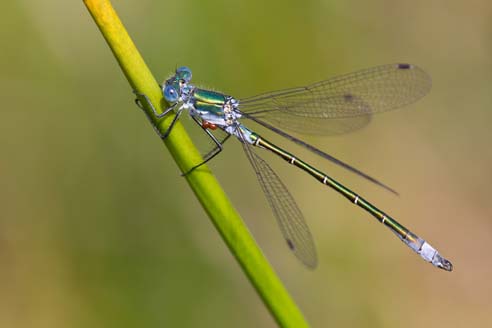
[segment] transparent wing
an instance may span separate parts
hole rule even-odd
[[[316,251],[312,236],[301,212],[292,196],[276,174],[266,162],[258,155],[253,150],[253,146],[245,142],[243,137],[242,143],[246,154],[255,172],[262,189],[275,216],[281,231],[286,241],[288,246],[298,259],[302,261],[308,268],[315,268],[317,264],[317,258]]]
[[[369,106],[361,102],[357,105],[360,115],[361,116],[347,117],[337,117],[331,118],[304,116],[288,111],[271,111],[267,113],[257,114],[246,113],[245,117],[268,122],[275,126],[280,127],[303,134],[320,135],[339,135],[360,129],[367,125],[371,120],[371,112]],[[347,103],[346,108],[352,105]]]
[[[430,76],[417,66],[406,64],[390,64],[367,69],[333,78],[304,87],[282,90],[247,98],[240,101],[240,110],[247,114],[275,124],[279,126],[306,134],[319,134],[324,135],[344,133],[363,127],[369,122],[371,114],[392,110],[414,102],[424,96],[430,90],[431,84]]]

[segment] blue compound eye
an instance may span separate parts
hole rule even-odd
[[[178,93],[174,87],[170,85],[167,85],[164,90],[164,96],[167,101],[172,103],[177,102],[177,101],[179,97]]]
[[[176,74],[181,80],[182,78],[185,82],[189,82],[190,81],[192,77],[192,73],[190,69],[188,67],[182,66],[184,67],[180,67],[176,70]]]

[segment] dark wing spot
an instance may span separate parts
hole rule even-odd
[[[295,247],[293,243],[290,239],[286,239],[286,241],[288,245],[288,246],[292,251],[293,249],[294,251]]]
[[[346,94],[343,96],[345,101],[348,102],[352,102],[354,100],[354,96],[351,94]]]
[[[411,67],[411,65],[409,64],[399,64],[396,66],[400,69],[410,69]]]

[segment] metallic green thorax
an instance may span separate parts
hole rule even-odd
[[[197,88],[195,88],[193,93],[193,97],[198,101],[207,103],[212,104],[223,105],[226,101],[227,96],[223,94],[208,90],[201,89]]]
[[[415,251],[419,250],[421,240],[402,225],[379,209],[352,191],[312,166],[297,158],[288,152],[261,137],[257,133],[252,133],[251,138],[256,146],[266,149],[274,153],[293,165],[298,167],[312,176],[322,183],[332,188],[343,195],[353,203],[364,209],[376,218],[380,222],[386,226]]]
[[[224,116],[223,107],[226,101],[226,96],[222,94],[213,91],[200,89],[196,88],[193,93],[194,103],[194,107],[200,110],[209,112],[211,114],[219,116]]]

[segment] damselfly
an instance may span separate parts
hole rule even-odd
[[[173,76],[166,80],[162,88],[164,97],[172,106],[162,113],[158,113],[144,94],[136,94],[148,103],[155,117],[148,117],[152,123],[175,109],[176,114],[165,134],[153,126],[163,140],[168,136],[183,111],[187,111],[190,116],[205,132],[214,143],[214,148],[204,156],[204,161],[192,168],[190,172],[219,154],[228,138],[233,135],[240,141],[277,220],[289,248],[306,266],[313,268],[317,265],[317,257],[313,239],[302,213],[288,190],[268,164],[254,150],[254,146],[271,152],[314,177],[369,213],[393,232],[402,241],[426,261],[441,269],[452,271],[452,264],[438,253],[431,245],[363,198],[324,173],[254,132],[240,122],[242,118],[249,119],[328,160],[392,192],[396,192],[372,177],[291,135],[283,131],[280,127],[306,134],[324,135],[341,134],[360,128],[368,123],[372,114],[392,110],[414,102],[422,97],[430,90],[431,82],[429,76],[417,66],[406,64],[392,64],[372,68],[322,81],[308,86],[277,91],[239,100],[233,97],[213,91],[198,88],[190,83],[192,74],[188,67],[179,67]],[[142,108],[138,98],[136,103]]]

